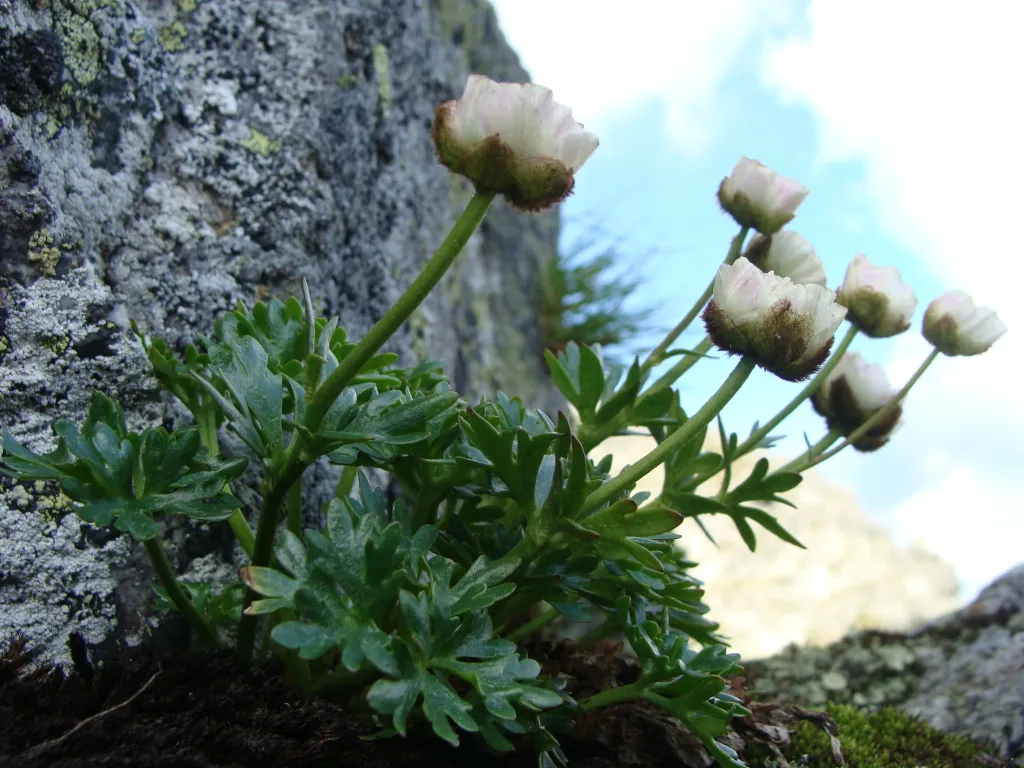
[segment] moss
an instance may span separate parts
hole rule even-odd
[[[389,69],[389,58],[386,46],[381,43],[375,43],[372,48],[372,59],[378,82],[378,96],[382,114],[388,116],[392,95],[392,87]]]
[[[268,136],[254,129],[250,129],[250,138],[238,141],[239,145],[246,149],[262,156],[267,157],[281,149],[282,140],[280,138],[272,139]]]
[[[28,258],[31,262],[35,263],[42,274],[48,276],[54,276],[61,254],[60,249],[55,246],[53,236],[47,230],[39,230],[30,237]]]
[[[993,764],[993,759],[984,747],[963,736],[944,733],[932,728],[926,723],[887,706],[874,713],[867,713],[848,705],[829,705],[827,712],[839,726],[838,736],[848,768],[915,768],[922,766],[961,768]],[[787,758],[801,758],[803,766],[835,766],[828,736],[812,724],[803,721],[793,732]]]

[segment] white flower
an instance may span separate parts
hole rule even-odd
[[[835,294],[821,285],[798,285],[788,278],[763,272],[741,256],[733,265],[723,264],[719,269],[714,282],[714,294],[703,315],[708,334],[718,347],[730,353],[753,356],[761,367],[789,381],[805,379],[817,370],[828,356],[837,329],[846,315],[846,309],[835,303]]]
[[[744,255],[750,261],[764,272],[771,271],[781,277],[787,277],[799,284],[814,284],[825,286],[827,281],[823,265],[812,244],[796,232],[789,230],[782,230],[772,235],[755,234]]]
[[[759,162],[743,157],[736,165],[731,175],[722,181],[718,191],[718,197],[721,205],[740,225],[751,227],[767,235],[773,234],[794,218],[796,210],[811,191],[796,181],[776,173]]]
[[[502,194],[515,207],[525,210],[538,210],[552,206],[569,196],[574,185],[574,175],[599,145],[598,139],[574,120],[569,108],[554,101],[552,91],[534,84],[498,83],[480,75],[470,75],[461,98],[441,105],[434,116],[433,137],[439,161],[453,171],[471,179],[480,189]]]
[[[890,402],[897,392],[892,386],[880,365],[868,363],[858,353],[846,353],[810,398],[814,409],[825,418],[830,429],[837,429],[844,435],[850,435]],[[902,410],[897,404],[885,417],[854,443],[854,448],[863,451],[873,451],[883,446],[899,423]]]
[[[967,356],[980,354],[986,351],[1006,332],[1007,328],[994,311],[986,307],[976,307],[970,296],[962,291],[953,290],[932,301],[925,313],[923,324],[923,336],[941,352],[949,356]]]
[[[913,289],[902,281],[899,270],[893,267],[878,267],[873,265],[864,254],[857,254],[848,267],[843,283],[837,291],[837,300],[848,309],[851,322],[867,335],[876,338],[894,336],[908,329],[918,301]]]

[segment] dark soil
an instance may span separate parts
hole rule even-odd
[[[229,652],[177,652],[157,658],[143,656],[92,670],[80,652],[75,655],[77,672],[31,666],[31,656],[17,643],[0,656],[0,766],[7,768],[79,768],[125,766],[164,768],[292,767],[371,768],[486,766],[490,768],[531,768],[538,763],[531,745],[524,741],[513,755],[496,755],[470,734],[462,734],[462,746],[454,749],[423,728],[411,731],[408,738],[366,739],[379,730],[355,709],[337,701],[304,697],[283,682],[277,665],[242,670]],[[573,733],[559,738],[573,768],[616,768],[636,766],[683,768],[716,764],[682,724],[644,703],[628,703],[581,716]],[[585,650],[569,643],[533,647],[530,655],[544,665],[544,674],[564,674],[576,699],[637,679],[637,664],[610,641]],[[828,731],[834,727],[826,716],[788,707],[750,703],[755,716],[739,720],[724,740],[742,753],[755,742],[778,755],[770,745],[800,720],[809,720]],[[742,695],[739,678],[733,692]]]

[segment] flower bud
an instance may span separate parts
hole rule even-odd
[[[815,411],[824,417],[829,428],[838,430],[845,436],[850,435],[890,402],[897,392],[891,385],[881,365],[867,363],[858,353],[846,353],[812,396],[811,401]],[[852,445],[855,449],[865,452],[875,451],[884,445],[899,424],[902,410],[897,404],[886,416]]]
[[[752,263],[764,272],[773,272],[780,277],[787,277],[799,284],[813,284],[826,286],[827,281],[823,265],[812,244],[800,235],[790,230],[783,230],[771,235],[755,234],[746,250],[744,256]]]
[[[875,267],[864,254],[857,254],[848,267],[843,283],[837,291],[837,300],[848,309],[851,322],[867,335],[876,338],[890,337],[903,332],[910,327],[910,322],[917,305],[917,298],[912,288],[902,281],[898,269],[891,267]]]
[[[813,374],[826,359],[834,341],[834,335],[846,314],[846,309],[835,303],[833,291],[819,285],[800,285],[787,278],[763,272],[741,256],[733,265],[721,265],[715,278],[713,298],[706,307],[703,316],[708,335],[718,347],[730,353],[753,356],[759,366],[786,380],[799,381]]]
[[[976,307],[970,295],[958,290],[953,290],[932,301],[925,313],[923,324],[923,336],[939,351],[949,356],[967,356],[980,354],[988,350],[996,340],[1006,332],[1007,328],[994,311],[986,307]]]
[[[570,195],[574,185],[574,175],[598,146],[598,139],[573,119],[569,108],[554,101],[550,89],[532,84],[498,83],[479,75],[470,75],[461,98],[441,105],[436,111],[432,134],[439,161],[451,170],[472,180],[478,189],[501,194],[516,209],[534,211],[551,207]]]
[[[796,210],[811,191],[791,178],[785,177],[756,161],[743,157],[736,165],[731,175],[722,181],[718,191],[718,198],[723,209],[733,217],[739,225],[753,228],[766,235],[774,234],[794,218]]]

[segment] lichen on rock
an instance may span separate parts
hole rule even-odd
[[[363,333],[385,312],[433,252],[460,211],[448,173],[434,159],[428,128],[437,104],[458,95],[470,70],[501,79],[527,79],[485,0],[465,0],[461,7],[474,19],[473,45],[453,39],[438,0],[380,0],[248,2],[53,0],[44,4],[0,1],[0,64],[7,93],[0,110],[0,423],[35,450],[50,445],[49,423],[58,418],[81,419],[95,387],[118,399],[137,424],[179,420],[183,413],[159,397],[127,320],[179,349],[238,302],[295,295],[305,277],[324,312],[338,315],[351,336]],[[540,266],[557,245],[558,213],[522,217],[497,203],[445,282],[390,345],[408,364],[419,354],[446,361],[456,388],[472,399],[502,388],[548,409],[559,402],[544,369],[536,307]],[[68,633],[83,632],[96,653],[146,631],[152,600],[145,569],[129,579],[140,554],[115,537],[99,545],[80,542],[88,529],[68,514],[49,535],[40,496],[23,508],[8,483],[0,500],[0,521],[10,533],[0,544],[0,641],[21,630],[52,659],[66,660]],[[174,530],[180,568],[208,545],[206,531]],[[305,498],[311,511],[330,493],[337,476],[325,468],[308,485]],[[69,609],[58,597],[80,571],[92,597]],[[42,579],[36,561],[50,569]],[[515,366],[499,363],[515,354]]]

